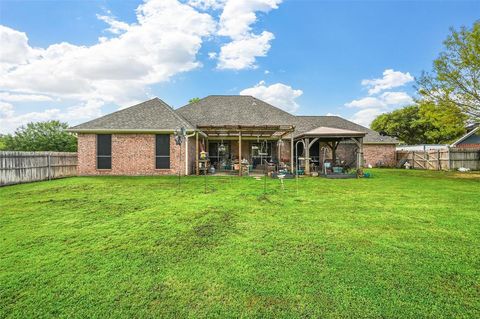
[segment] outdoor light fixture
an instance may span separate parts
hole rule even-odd
[[[223,153],[226,151],[226,148],[223,142],[223,138],[221,142],[221,143],[218,148],[218,152]]]
[[[181,146],[186,138],[186,129],[183,127],[179,129],[176,129],[174,133],[174,137],[176,145],[180,146],[179,149],[179,160],[178,158],[179,163],[181,163],[182,153],[182,148]],[[180,185],[181,173],[179,169],[178,176],[178,185],[180,188]]]
[[[181,145],[183,142],[186,136],[186,130],[183,126],[182,128],[175,130],[174,134],[176,145]]]

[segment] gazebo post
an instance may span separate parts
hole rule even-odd
[[[290,155],[291,169],[291,173],[294,174],[294,142],[293,131],[291,132],[290,145]]]
[[[196,132],[196,137],[195,152],[195,156],[196,172],[197,177],[199,174],[199,139],[198,132]]]
[[[358,148],[357,154],[356,167],[358,169],[362,168],[363,166],[363,138],[352,138],[352,139],[356,144]]]
[[[333,165],[337,164],[336,163],[336,151],[339,143],[338,141],[334,141],[333,143],[332,154]]]
[[[310,140],[309,138],[305,138],[304,140],[305,150],[305,160],[304,158],[305,164],[305,175],[308,176],[310,175],[310,150],[309,152],[310,146]]]
[[[242,144],[241,146],[242,140],[242,133],[243,132],[239,131],[239,176],[242,176],[242,155],[241,157],[242,151]]]

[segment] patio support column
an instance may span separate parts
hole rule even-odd
[[[363,167],[363,138],[352,138],[352,139],[358,147],[356,157],[356,168],[358,169]]]
[[[198,177],[199,173],[199,139],[198,132],[196,132],[196,137],[195,135],[196,140],[195,149],[195,158],[196,174]]]
[[[294,174],[294,142],[293,131],[291,132],[290,145],[290,159],[291,173]]]
[[[308,176],[310,175],[310,140],[309,138],[305,138],[305,144],[304,142],[305,148],[305,161],[305,175]]]
[[[239,147],[238,151],[239,155],[239,176],[242,176],[242,155],[241,157],[242,151],[242,144],[241,146],[242,140],[242,133],[243,132],[239,131],[239,143],[238,147]]]

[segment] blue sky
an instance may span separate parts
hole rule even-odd
[[[174,107],[182,106],[192,97],[202,97],[212,94],[251,94],[296,114],[337,114],[365,125],[376,115],[409,104],[415,95],[413,78],[431,68],[432,62],[439,54],[450,27],[471,26],[480,16],[480,1],[399,1],[207,0],[183,0],[119,1],[2,1],[0,8],[0,132],[10,132],[16,127],[29,121],[59,119],[75,124],[155,96],[159,97]]]

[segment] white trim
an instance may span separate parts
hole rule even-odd
[[[185,154],[185,175],[189,175],[189,156],[188,152],[189,146],[189,138],[195,136],[195,132],[193,132],[193,133],[189,135],[187,133],[186,137],[185,146],[186,147]]]

